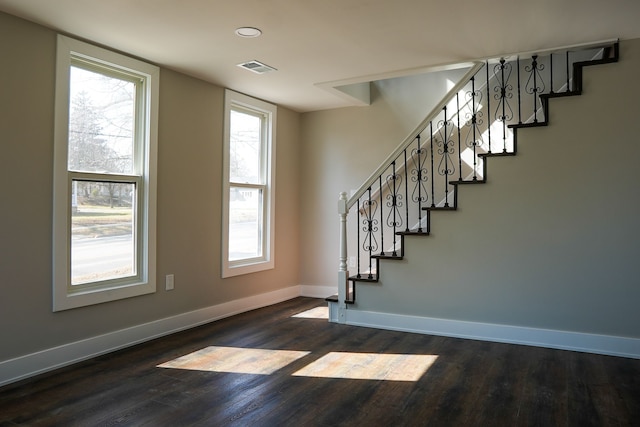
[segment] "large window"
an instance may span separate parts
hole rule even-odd
[[[56,88],[56,124],[54,162],[54,212],[53,307],[57,311],[155,292],[155,182],[158,67],[62,36],[58,36]]]
[[[274,192],[273,177],[274,163],[276,106],[227,90],[225,94],[225,125],[223,215],[223,245],[222,276],[227,277],[274,268]]]

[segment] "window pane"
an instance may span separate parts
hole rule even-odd
[[[135,111],[135,99],[136,87],[132,82],[72,66],[70,70],[70,97],[68,163],[69,170],[93,172],[133,174],[133,158]]]
[[[230,182],[243,183],[262,184],[261,167],[261,117],[232,110],[230,113]]]
[[[135,183],[113,183],[73,180],[72,184],[71,253],[71,284],[75,285],[136,275],[135,230],[133,217],[135,194]]]
[[[230,187],[229,216],[229,261],[253,258],[262,256],[262,205],[263,191],[259,189],[235,187]]]

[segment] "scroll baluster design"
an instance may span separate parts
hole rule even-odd
[[[413,188],[411,200],[418,205],[416,210],[420,213],[422,210],[422,204],[428,200],[428,193],[426,189],[425,184],[428,178],[428,172],[425,167],[425,164],[427,157],[426,149],[421,146],[421,139],[419,134],[416,138],[417,144],[417,148],[414,148],[411,153],[411,158],[415,167],[411,171],[411,179],[415,184],[414,188]],[[422,225],[420,222],[419,225],[418,231],[422,233]]]
[[[390,209],[387,215],[386,226],[393,229],[393,249],[392,256],[397,256],[397,238],[396,233],[397,229],[403,225],[401,212],[400,210],[403,205],[403,196],[399,191],[402,185],[402,176],[396,172],[396,162],[395,159],[392,163],[392,173],[385,178],[388,193],[386,197],[387,201],[387,205]]]
[[[368,199],[363,202],[363,209],[365,217],[362,222],[363,226],[362,229],[365,233],[362,249],[368,253],[369,262],[368,277],[369,279],[373,279],[372,270],[372,256],[374,252],[378,250],[379,246],[375,234],[379,229],[379,222],[375,215],[376,215],[378,204],[377,200],[373,200],[371,197],[371,187],[368,188]]]
[[[501,58],[499,62],[494,68],[494,74],[499,85],[493,88],[496,93],[493,98],[498,101],[494,116],[496,121],[502,122],[503,153],[507,152],[506,144],[507,134],[507,122],[513,120],[513,110],[509,102],[509,100],[513,98],[513,87],[509,82],[512,71],[512,63],[506,63],[505,58]]]
[[[446,105],[443,109],[444,113],[444,119],[438,122],[438,136],[436,139],[436,144],[438,148],[438,154],[442,156],[440,159],[438,167],[438,174],[444,177],[444,188],[445,202],[444,207],[449,207],[448,199],[449,177],[455,173],[455,166],[450,157],[455,151],[454,141],[452,139],[453,131],[454,131],[452,122],[447,118],[447,109]]]
[[[521,86],[520,65],[520,57],[518,56],[516,60],[517,74],[517,89],[518,111],[518,124],[522,124],[522,120],[521,101],[522,97],[521,96]]]
[[[384,220],[383,207],[384,203],[382,202],[383,192],[383,185],[382,181],[383,175],[379,175],[379,191],[380,205],[379,203],[380,209],[380,226],[381,224],[380,231],[380,255],[385,256],[384,247],[385,249],[384,240]]]
[[[553,53],[550,53],[549,59],[550,63],[549,62],[550,68],[550,91],[548,91],[552,94],[554,93],[553,74],[554,73],[553,66]]]
[[[486,72],[486,81],[487,103],[487,111],[491,112],[490,101],[491,97],[490,94],[490,86],[489,69],[489,65],[488,60],[485,64]],[[487,123],[488,145],[488,153],[492,153],[492,149],[491,145],[492,143],[491,132],[491,123],[489,122]]]
[[[477,181],[478,171],[478,158],[477,154],[478,148],[481,144],[481,132],[480,127],[483,123],[483,112],[478,110],[482,100],[482,91],[475,88],[475,76],[471,78],[471,91],[467,91],[465,95],[471,104],[471,112],[465,115],[466,122],[465,126],[469,128],[466,135],[465,144],[467,147],[473,150],[473,181]]]
[[[361,256],[359,248],[356,252],[356,258],[357,262],[356,271],[357,271],[356,276],[358,279],[361,278]],[[358,246],[360,245],[361,237],[359,223],[356,228],[357,234],[357,242]],[[361,202],[359,197],[357,200],[357,215],[360,215],[361,209]]]
[[[461,135],[461,131],[460,118],[461,112],[459,98],[459,93],[456,93],[456,117],[457,123],[456,128],[457,126],[458,158],[459,181],[463,181],[462,172],[462,157],[461,142],[462,140]]]
[[[403,151],[404,159],[404,176],[405,190],[405,194],[408,198],[408,181],[409,183],[408,174],[407,152],[407,148]],[[407,198],[407,202],[405,204],[405,220],[406,218],[405,227],[406,227],[405,231],[408,232],[410,231],[409,226],[409,201]]]
[[[537,60],[539,55],[533,55],[531,65],[525,67],[525,71],[529,73],[528,79],[525,88],[525,92],[533,96],[533,110],[534,118],[533,123],[538,123],[537,112],[541,94],[545,91],[545,85],[541,73],[545,68],[544,64],[540,64]]]
[[[435,207],[435,190],[434,167],[434,141],[433,122],[429,122],[430,136],[430,155],[431,177],[431,207]]]

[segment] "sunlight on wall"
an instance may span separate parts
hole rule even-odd
[[[483,161],[482,157],[474,156],[474,152],[472,148],[465,148],[462,152],[460,156],[462,160],[468,167],[473,168],[474,159],[477,163],[476,170],[479,175],[481,175],[483,168]],[[471,179],[467,177],[466,180]]]
[[[445,82],[447,92],[448,91],[449,91],[454,87],[456,83],[450,79],[447,78]]]
[[[492,153],[501,152],[506,146],[506,150],[510,152],[513,151],[513,131],[509,128],[503,128],[502,122],[498,120],[494,120],[491,125],[491,129]],[[482,133],[482,147],[484,150],[488,150],[489,132],[490,131],[486,130]]]
[[[388,354],[366,353],[332,352],[292,374],[296,376],[351,379],[372,380],[407,381],[418,381],[435,361],[438,356],[429,355]]]
[[[159,365],[160,368],[167,368],[204,371],[249,374],[268,375],[311,353],[307,351],[276,350],[210,346],[205,348],[170,361]]]

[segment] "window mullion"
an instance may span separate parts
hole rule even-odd
[[[141,181],[141,177],[138,175],[110,174],[100,173],[83,172],[69,171],[70,178],[73,180],[84,181],[109,182],[118,183],[137,183]]]
[[[244,183],[240,183],[230,182],[229,185],[231,187],[239,188],[260,189],[264,191],[267,187],[265,184],[258,184]]]

